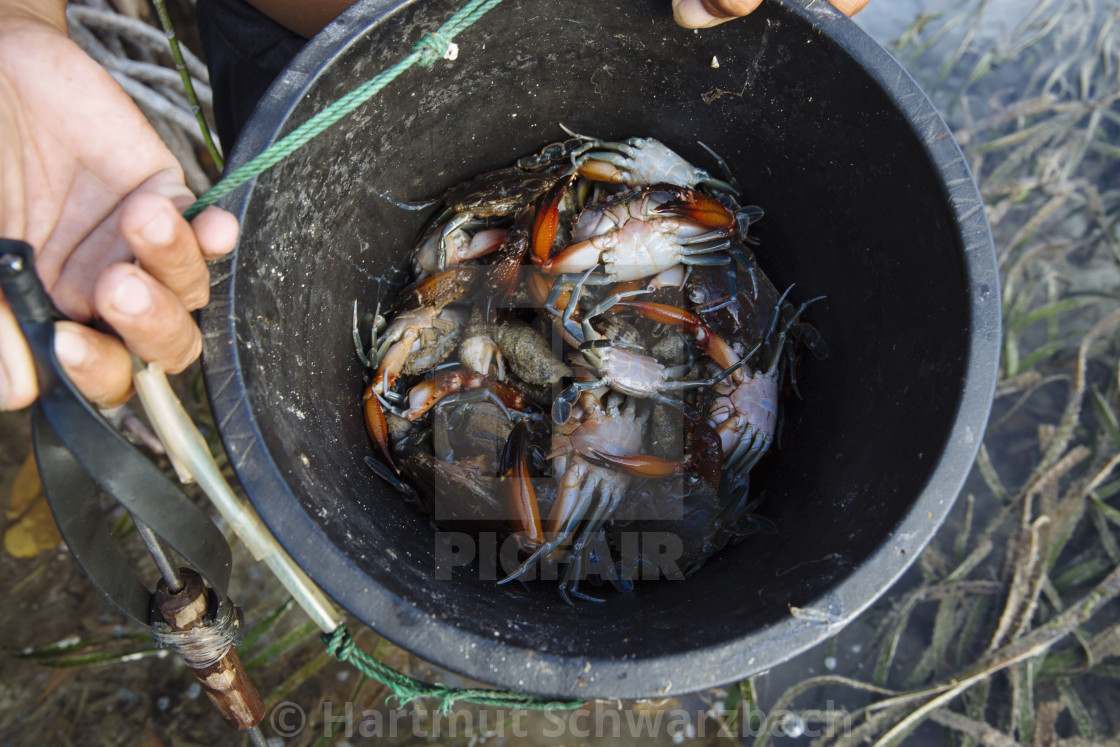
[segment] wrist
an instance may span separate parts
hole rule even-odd
[[[65,12],[66,0],[0,0],[0,26],[6,27],[28,23],[49,26],[62,33],[67,33],[67,28]]]

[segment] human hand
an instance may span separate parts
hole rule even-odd
[[[73,382],[94,403],[103,407],[119,404],[131,396],[131,352],[147,362],[159,362],[169,373],[179,372],[196,359],[201,349],[201,335],[189,312],[205,305],[209,298],[209,273],[204,261],[228,253],[236,242],[238,224],[230,213],[211,207],[188,224],[179,213],[194,201],[177,162],[131,100],[101,67],[66,37],[63,0],[0,0],[0,229],[0,236],[25,240],[37,249],[36,268],[55,305],[74,321],[56,324],[55,354]],[[0,297],[0,410],[27,407],[38,394],[31,355],[7,303]],[[78,323],[96,321],[115,335]]]
[[[708,28],[751,13],[761,4],[762,0],[672,0],[674,15],[678,24],[686,28]],[[849,16],[856,14],[867,5],[868,0],[829,0],[837,9]]]

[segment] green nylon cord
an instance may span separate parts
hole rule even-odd
[[[424,682],[403,674],[389,667],[358,648],[345,626],[339,626],[332,634],[323,634],[321,638],[331,655],[339,661],[350,664],[367,676],[391,689],[400,706],[420,698],[434,698],[439,700],[441,713],[449,713],[455,701],[500,708],[513,708],[531,710],[570,710],[583,706],[585,701],[561,701],[507,691],[497,690],[448,687],[444,685]]]
[[[267,148],[248,162],[225,176],[184,212],[184,217],[190,219],[226,195],[293,153],[326,129],[366,102],[412,66],[426,67],[445,56],[455,36],[472,25],[503,0],[470,0],[435,32],[423,36],[407,57],[323,109],[293,131]]]
[[[184,216],[189,219],[245,183],[293,153],[323,131],[366,102],[412,66],[427,67],[446,55],[455,36],[472,25],[503,0],[470,0],[438,30],[421,38],[407,57],[330,105],[246,163],[224,177],[185,211]],[[493,707],[535,710],[566,710],[581,707],[584,701],[559,701],[503,690],[456,688],[421,681],[396,671],[359,649],[345,626],[341,626],[331,633],[321,637],[331,656],[356,668],[364,674],[390,688],[400,706],[421,698],[439,699],[441,712],[448,713],[455,701]]]

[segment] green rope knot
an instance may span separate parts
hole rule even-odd
[[[331,656],[341,662],[350,664],[367,676],[389,688],[393,694],[389,697],[402,707],[411,701],[424,698],[434,698],[438,700],[441,713],[448,714],[457,701],[500,708],[516,708],[532,710],[571,710],[585,705],[584,701],[560,701],[503,690],[454,688],[441,684],[421,681],[393,669],[357,647],[347,628],[339,625],[331,634],[322,633],[321,638]]]
[[[443,35],[439,30],[423,35],[412,49],[413,54],[418,52],[421,56],[416,64],[421,67],[427,67],[441,59],[454,60],[457,56],[458,48],[449,37]]]
[[[322,633],[321,640],[326,644],[328,652],[332,657],[340,661],[346,661],[352,657],[355,644],[353,640],[345,626],[340,626],[330,634]]]

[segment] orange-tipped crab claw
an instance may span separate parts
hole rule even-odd
[[[585,178],[595,181],[611,183],[625,183],[627,172],[611,163],[605,160],[589,159],[581,163],[576,173]]]
[[[535,406],[529,398],[513,387],[500,381],[491,380],[488,376],[476,373],[464,368],[456,368],[441,371],[416,385],[409,392],[409,408],[404,414],[408,419],[413,421],[424,415],[442,399],[450,394],[462,392],[480,392],[482,396],[497,400],[502,406],[519,410],[523,410]]]
[[[402,290],[394,301],[392,307],[393,312],[424,308],[442,309],[446,305],[472,293],[486,277],[485,270],[481,265],[459,265],[436,273]]]
[[[640,478],[661,479],[677,474],[683,474],[691,468],[693,459],[689,458],[678,461],[667,460],[651,455],[641,454],[626,456],[618,456],[598,451],[593,451],[588,455],[591,462],[598,462],[631,476]]]
[[[367,432],[372,441],[377,444],[389,466],[399,474],[400,471],[391,458],[388,443],[388,430],[385,415],[371,382],[363,394],[363,402],[364,418]]]
[[[528,429],[524,420],[520,420],[511,431],[502,453],[498,469],[498,473],[517,540],[521,549],[532,552],[545,541],[541,523],[539,508],[527,464]]]
[[[695,337],[697,344],[704,353],[721,367],[726,369],[738,362],[740,358],[724,340],[707,327],[699,316],[671,305],[644,301],[621,301],[616,305],[630,308],[642,316],[660,324],[679,326],[687,333]]]
[[[530,236],[527,225],[531,212],[524,211],[507,234],[507,239],[498,252],[496,259],[489,267],[484,291],[485,299],[484,319],[493,322],[498,308],[506,303],[515,291],[521,272],[522,260],[530,243]]]
[[[557,234],[560,217],[560,206],[566,192],[579,172],[574,172],[558,179],[542,198],[535,217],[532,232],[530,257],[534,263],[539,264],[550,259],[552,247]]]
[[[714,490],[718,490],[721,477],[721,440],[715,429],[702,419],[686,419],[686,448],[684,458],[678,461],[668,460],[647,454],[623,455],[614,455],[593,449],[587,456],[588,460],[638,478],[661,479],[694,471]]]
[[[660,185],[663,189],[671,189],[678,194],[677,198],[664,203],[654,208],[653,213],[679,215],[708,227],[727,229],[730,234],[736,225],[736,216],[718,200],[698,190]]]

